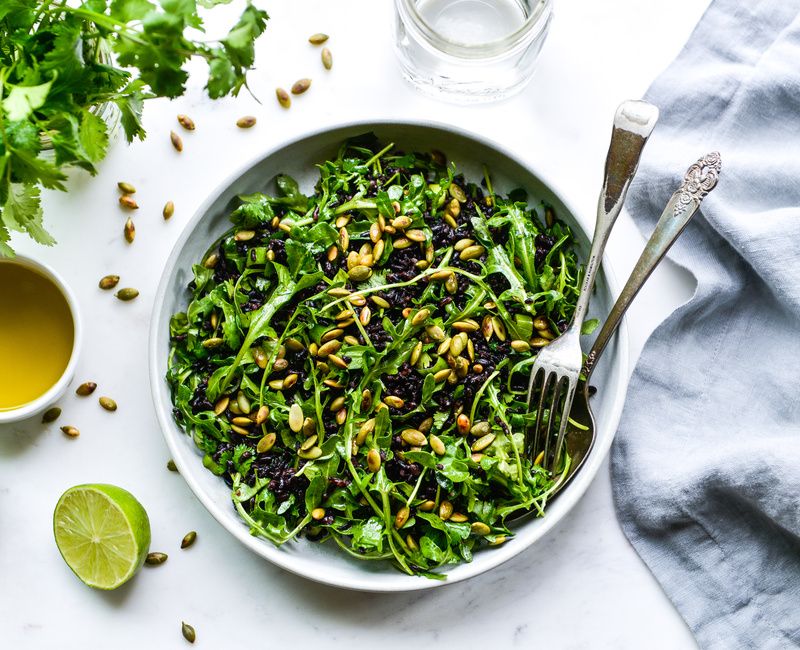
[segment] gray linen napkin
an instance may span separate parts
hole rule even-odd
[[[692,299],[672,314],[651,336],[636,367],[611,460],[616,508],[625,533],[682,614],[703,648],[788,648],[800,644],[800,336],[800,0],[714,0],[678,59],[658,78],[645,97],[661,108],[661,119],[647,148],[627,206],[642,231],[648,235],[683,172],[696,157],[715,149],[722,153],[721,181],[672,252],[672,258],[694,274],[698,287]]]

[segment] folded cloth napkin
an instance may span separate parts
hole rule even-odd
[[[672,258],[695,276],[698,286],[692,299],[673,313],[650,337],[635,371],[611,459],[615,504],[625,533],[705,648],[788,648],[800,645],[800,288],[800,0],[714,0],[679,57],[652,85],[646,98],[661,108],[661,119],[649,143],[628,201],[629,211],[647,236],[686,167],[704,153],[717,149],[723,158],[719,184],[703,203],[702,210],[673,249]]]

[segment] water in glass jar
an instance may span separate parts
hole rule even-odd
[[[552,0],[395,0],[396,14],[395,47],[403,74],[423,92],[459,102],[486,101],[503,98],[521,89],[530,77],[536,59],[544,41],[550,21]]]
[[[422,17],[435,31],[448,40],[470,45],[484,44],[501,39],[513,33],[523,25],[528,16],[527,8],[515,0],[418,0],[417,9]]]

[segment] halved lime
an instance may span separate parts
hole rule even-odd
[[[122,488],[106,484],[88,484],[71,487],[60,498],[54,511],[54,531],[56,544],[65,561],[82,582],[91,587],[107,590],[115,589],[131,578],[142,566],[148,551],[151,537],[149,519],[143,507],[133,495]]]

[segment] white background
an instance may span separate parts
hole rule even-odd
[[[183,99],[151,102],[146,108],[147,142],[128,146],[118,139],[96,178],[74,174],[68,194],[49,193],[46,198],[47,224],[60,241],[57,247],[45,250],[17,237],[16,248],[56,266],[77,293],[85,322],[84,348],[75,384],[91,379],[120,404],[116,414],[102,412],[94,398],[80,399],[70,390],[60,403],[65,413],[56,425],[31,422],[0,427],[0,648],[187,648],[180,634],[181,619],[195,625],[200,648],[354,647],[406,648],[434,642],[440,647],[671,648],[694,647],[690,633],[619,529],[613,509],[607,463],[574,511],[544,541],[487,575],[422,594],[375,596],[323,587],[283,572],[240,547],[204,510],[178,476],[164,469],[169,456],[152,411],[145,356],[151,302],[164,261],[179,233],[205,195],[229,173],[266,148],[314,128],[354,119],[421,117],[451,123],[494,139],[556,180],[585,224],[592,223],[614,108],[623,99],[640,97],[657,74],[675,57],[707,5],[707,0],[558,1],[552,30],[531,85],[513,100],[491,106],[459,107],[427,100],[401,81],[391,48],[391,3],[387,0],[258,0],[273,17],[258,46],[258,68],[249,79],[260,105],[250,95],[214,103],[204,98],[202,65]],[[51,511],[64,488],[84,482],[111,482],[129,488],[149,510],[153,534],[152,548],[171,555],[166,565],[145,569],[131,582],[111,594],[94,591],[80,584],[60,558],[52,537]],[[630,311],[633,358],[659,320],[692,293],[689,276],[665,262]],[[624,213],[607,249],[623,279],[638,256],[644,241]],[[121,236],[125,216],[116,204],[118,180],[137,186],[136,242],[129,246]],[[98,279],[109,272],[122,275],[121,285],[139,288],[142,297],[127,304],[96,288]],[[272,91],[309,75],[313,87],[286,112],[277,106]],[[317,30],[329,33],[335,68],[327,73],[306,38]],[[209,30],[217,33],[241,6],[220,10]],[[195,133],[180,132],[175,114],[188,113],[198,124]],[[182,133],[186,149],[178,155],[168,142],[171,128]],[[247,113],[258,117],[257,127],[239,131],[234,120]],[[175,217],[164,224],[159,211],[168,198],[176,203]],[[198,541],[189,551],[178,549],[183,534],[198,530]],[[68,423],[80,427],[81,438],[69,441],[57,428]],[[704,152],[685,151],[686,167]]]

